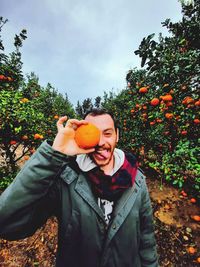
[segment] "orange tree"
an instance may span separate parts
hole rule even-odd
[[[198,33],[200,32],[199,17],[200,3],[195,0],[194,5],[182,6],[183,18],[179,23],[173,23],[167,19],[163,24],[169,31],[171,35],[167,37],[159,36],[159,40],[156,42],[153,34],[143,39],[138,50],[134,52],[141,57],[141,66],[145,68],[141,70],[134,69],[129,71],[127,75],[127,88],[116,96],[106,100],[103,105],[113,110],[120,121],[121,129],[121,139],[120,146],[136,152],[141,158],[144,165],[153,169],[168,181],[181,188],[186,187],[198,194],[200,190],[200,181],[197,175],[199,172],[199,164],[197,155],[198,151],[199,123],[200,123],[199,110],[200,101],[198,93],[199,91],[199,80],[200,66],[199,62],[200,54],[200,46]]]
[[[21,54],[19,50],[22,45],[22,41],[26,39],[26,32],[24,29],[20,34],[15,36],[15,51],[8,55],[5,54],[2,40],[0,40],[0,50],[2,51],[0,55],[0,138],[0,151],[1,155],[0,178],[0,187],[5,187],[18,170],[18,163],[20,159],[28,159],[30,156],[45,138],[51,140],[56,132],[56,121],[61,115],[66,114],[73,117],[74,113],[73,108],[67,97],[60,94],[49,84],[44,88],[39,85],[38,79],[33,72],[25,78],[23,77],[22,69]],[[0,30],[7,21],[0,17]]]

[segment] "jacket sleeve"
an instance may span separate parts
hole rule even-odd
[[[67,164],[68,157],[65,155],[56,151],[45,141],[38,149],[28,162],[24,166],[13,181],[1,195],[0,198],[0,237],[9,240],[17,240],[31,235],[41,226],[42,226],[51,215],[56,215],[56,206],[58,202],[58,187],[56,181],[64,165]]]
[[[141,230],[140,246],[139,251],[140,249],[141,265],[143,267],[157,267],[158,265],[158,260],[156,247],[156,243],[154,231],[154,227],[152,211],[151,203],[148,190],[147,187],[145,179],[144,182],[142,192],[142,205],[140,211],[140,232]]]

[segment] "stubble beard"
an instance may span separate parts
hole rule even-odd
[[[112,160],[114,156],[114,147],[111,151],[110,149],[110,157],[107,159],[103,160],[99,160],[95,158],[95,152],[94,152],[90,154],[89,155],[91,159],[96,165],[100,167],[104,167],[108,165],[109,165],[109,164]]]

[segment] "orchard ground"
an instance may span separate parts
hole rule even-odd
[[[181,191],[167,184],[162,184],[161,188],[161,181],[154,176],[153,174],[146,171],[147,178],[147,182],[152,202],[155,226],[155,230],[160,266],[176,267],[183,266],[187,267],[200,266],[199,257],[200,259],[200,222],[192,220],[193,216],[200,215],[200,207],[196,203],[192,203],[189,197],[181,195]],[[32,236],[23,240],[13,241],[0,240],[0,267],[32,267],[36,266],[45,267],[53,267],[55,263],[55,259],[57,246],[57,223],[56,218],[50,218],[45,225]],[[24,164],[21,161],[21,166]]]

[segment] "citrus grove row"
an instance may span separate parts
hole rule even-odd
[[[183,197],[191,196],[195,202],[199,201],[200,181],[199,174],[198,147],[200,118],[199,113],[200,102],[199,95],[199,79],[200,68],[199,61],[200,55],[199,30],[199,2],[194,1],[194,5],[182,5],[182,12],[183,16],[181,22],[173,23],[168,19],[161,24],[168,29],[169,34],[166,38],[160,34],[157,42],[152,34],[144,38],[135,54],[141,58],[141,69],[133,69],[128,71],[126,76],[127,86],[117,94],[105,92],[103,97],[97,96],[94,103],[88,98],[84,100],[82,104],[78,103],[75,109],[66,95],[59,94],[49,83],[45,88],[40,86],[38,77],[33,73],[24,76],[22,70],[21,54],[20,49],[27,36],[26,30],[22,30],[20,34],[15,36],[14,42],[15,50],[8,55],[4,51],[3,41],[0,39],[0,47],[1,51],[0,58],[1,63],[0,72],[0,147],[1,151],[0,182],[0,187],[5,188],[11,181],[17,172],[20,160],[28,160],[43,140],[48,139],[52,140],[56,133],[56,122],[61,115],[80,118],[90,107],[104,107],[113,112],[118,121],[120,132],[120,138],[119,147],[134,152],[139,158],[140,164],[150,175],[159,177],[161,182],[167,181],[179,188]],[[7,21],[0,17],[1,29]]]

